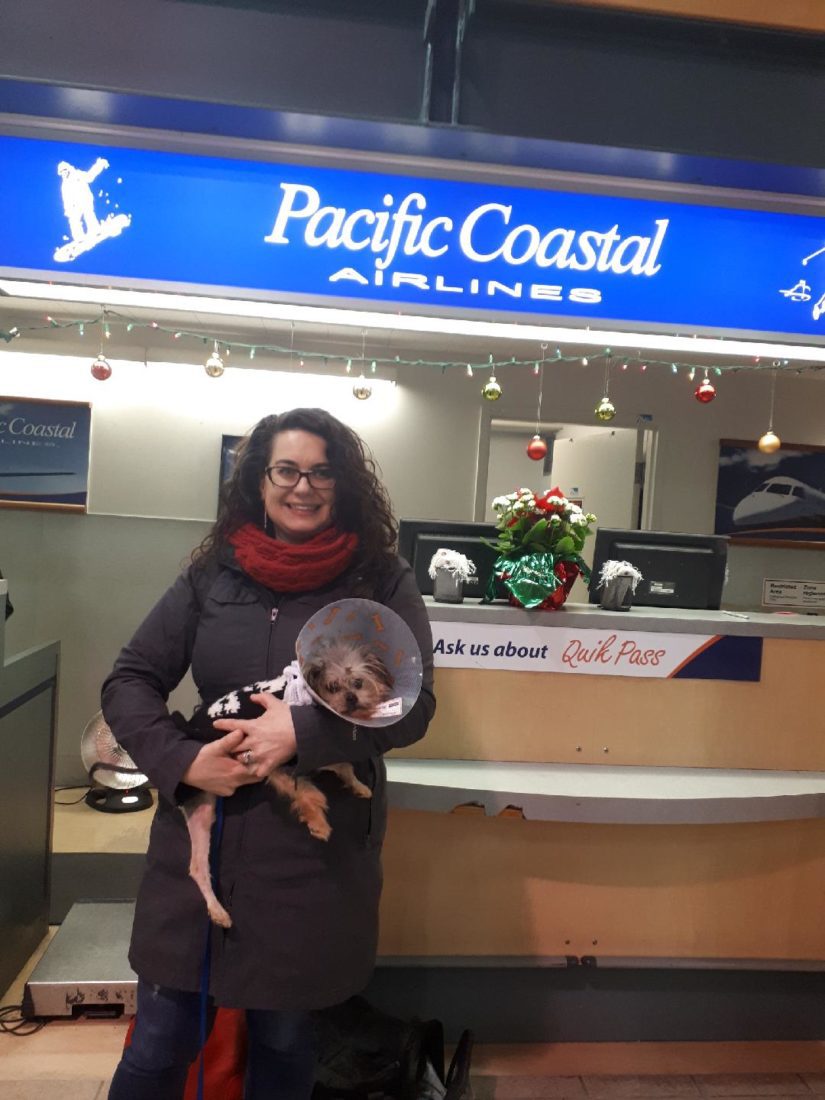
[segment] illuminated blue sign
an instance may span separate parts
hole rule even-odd
[[[7,276],[43,276],[140,288],[146,284],[274,299],[329,300],[480,312],[500,311],[551,318],[658,326],[684,331],[717,329],[823,338],[825,326],[825,219],[820,217],[394,175],[5,137],[0,139],[4,183],[0,197],[0,271]]]

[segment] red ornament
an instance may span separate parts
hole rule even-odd
[[[707,404],[714,400],[717,395],[716,389],[706,377],[696,389],[694,393],[696,400],[703,404]]]
[[[101,353],[93,362],[90,369],[92,376],[99,381],[105,381],[112,375],[112,367]]]
[[[532,438],[528,444],[526,450],[528,457],[533,460],[538,461],[544,459],[547,453],[548,449],[546,441],[542,439],[540,435],[536,434]]]

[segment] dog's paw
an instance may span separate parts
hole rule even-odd
[[[360,798],[367,799],[372,798],[372,790],[366,785],[355,779],[354,779],[350,785],[350,789],[355,796]]]
[[[218,902],[208,906],[208,910],[211,921],[218,926],[228,929],[232,927],[232,921],[229,915]]]
[[[307,820],[306,823],[310,833],[315,838],[324,841],[328,841],[332,831],[331,827],[325,818],[321,818],[320,820],[314,819],[311,821]]]

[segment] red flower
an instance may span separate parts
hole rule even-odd
[[[564,504],[556,502],[551,503],[550,497],[565,499],[562,491],[557,487],[548,490],[541,496],[536,498],[536,507],[546,513],[553,513],[562,514],[564,511]]]

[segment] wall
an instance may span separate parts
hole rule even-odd
[[[57,782],[82,781],[77,749],[82,728],[98,707],[99,687],[117,652],[207,530],[215,509],[221,433],[240,434],[264,413],[303,403],[324,405],[360,431],[376,455],[399,517],[472,519],[480,425],[491,409],[480,398],[481,378],[423,368],[398,367],[397,382],[363,404],[353,400],[347,379],[230,368],[220,380],[207,379],[200,364],[127,362],[112,354],[113,376],[101,385],[89,377],[89,357],[1,350],[0,394],[91,401],[94,409],[89,515],[0,509],[0,560],[16,609],[7,627],[7,655],[56,638],[62,646]],[[652,527],[665,530],[710,531],[713,525],[718,439],[758,437],[767,427],[770,377],[745,372],[717,379],[719,395],[711,406],[698,405],[687,377],[654,368],[618,374],[611,386],[618,428],[635,429],[640,413],[650,415],[659,435]],[[825,552],[739,548],[731,555],[732,579],[726,600],[733,606],[757,606],[763,575],[825,580]],[[825,382],[794,373],[779,378],[776,402],[776,430],[788,441],[825,445]],[[542,420],[591,425],[603,382],[603,367],[556,366],[546,384]],[[495,407],[496,417],[531,420],[535,415],[535,381],[530,370],[498,372],[505,393]],[[185,685],[172,702],[184,708],[192,704],[192,688]]]
[[[526,453],[526,441],[533,433],[533,425],[526,424],[522,432],[492,430],[491,434],[487,489],[488,509],[485,517],[489,522],[495,519],[491,504],[493,497],[511,492],[514,487],[534,485],[538,479],[545,485],[548,480],[569,496],[580,500],[584,510],[596,514],[604,526],[625,527],[631,526],[637,433],[628,429],[616,429],[599,425],[562,425],[556,437],[549,479],[542,477],[543,463],[531,460]]]
[[[485,133],[666,151],[656,171],[667,174],[673,154],[688,153],[821,167],[822,147],[818,111],[825,88],[820,36],[765,30],[523,0],[486,0],[469,20],[464,41],[458,121],[470,130],[480,151]],[[308,113],[286,118],[281,141],[312,141],[324,115],[418,123],[422,108],[426,49],[424,37],[425,0],[360,0],[356,3],[339,0],[144,0],[4,0],[0,71],[6,78],[72,86],[71,108],[83,103],[83,89],[94,88]],[[434,22],[446,49],[435,51],[435,98],[452,100],[452,5],[440,4]],[[410,134],[410,153],[421,146]],[[134,111],[131,124],[140,124],[140,111]]]

